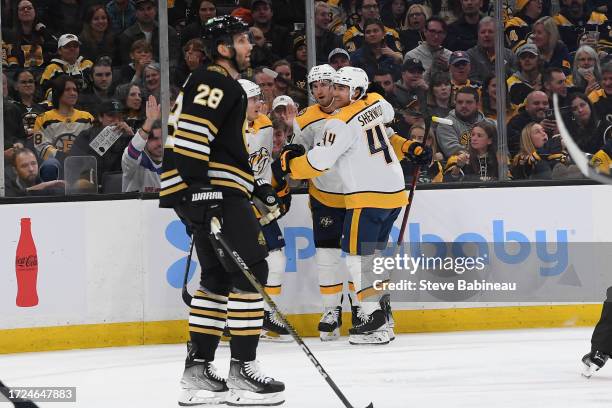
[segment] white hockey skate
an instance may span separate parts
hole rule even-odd
[[[589,378],[597,371],[602,368],[610,357],[610,356],[606,354],[599,351],[593,351],[583,356],[582,361],[583,367],[582,376]]]
[[[284,323],[280,320],[275,312],[265,311],[263,324],[262,331],[260,337],[261,340],[275,342],[291,342],[292,338],[287,328]]]
[[[349,343],[353,345],[381,345],[388,344],[390,341],[388,326],[384,312],[379,309],[368,315],[362,312],[360,315],[361,323],[349,329]]]
[[[281,405],[285,401],[283,392],[285,388],[284,383],[277,381],[270,377],[265,376],[261,371],[256,360],[248,362],[232,359],[230,363],[230,370],[227,382],[229,389],[225,403],[230,406],[264,407]]]
[[[332,341],[337,340],[340,336],[340,328],[342,325],[342,310],[341,306],[336,306],[338,307],[326,308],[318,325],[318,329],[320,334],[321,341]]]

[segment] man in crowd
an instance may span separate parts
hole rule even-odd
[[[272,0],[251,0],[251,13],[253,21],[253,26],[259,28],[263,33],[271,49],[280,56],[287,56],[290,52],[290,39],[289,30],[285,27],[279,24],[273,25],[273,19]]]
[[[460,0],[461,10],[461,17],[456,21],[449,25],[445,45],[449,50],[454,51],[460,50],[465,51],[477,44],[478,25],[481,17],[480,10],[482,6],[482,0]]]
[[[136,22],[125,30],[119,37],[119,50],[121,62],[127,65],[130,61],[130,52],[133,42],[140,39],[144,39],[151,45],[153,50],[154,60],[159,61],[159,27],[156,20],[157,12],[157,2],[154,0],[135,0],[136,12]],[[177,32],[173,27],[168,26],[168,40],[169,60],[171,69],[174,69],[179,60],[181,50]]]
[[[425,34],[425,41],[413,50],[408,51],[405,55],[404,61],[411,59],[417,59],[421,62],[425,70],[425,77],[430,78],[433,72],[448,70],[448,60],[452,52],[441,45],[446,38],[447,28],[446,22],[442,19],[437,17],[432,17],[426,21],[424,36]]]
[[[335,48],[329,53],[328,58],[328,62],[330,66],[337,70],[343,67],[350,65],[350,55],[345,49],[341,48]]]
[[[559,105],[562,107],[568,104],[566,100],[568,93],[567,79],[565,74],[561,68],[556,67],[552,67],[545,70],[542,75],[542,89],[547,95],[549,102],[549,106],[553,106],[553,95],[558,93],[559,99]]]
[[[83,110],[90,112],[96,112],[101,103],[112,98],[112,89],[113,79],[111,61],[109,58],[102,57],[92,66],[92,75],[93,79],[92,86],[82,92],[79,96],[78,107]]]
[[[560,38],[565,44],[570,52],[577,51],[579,44],[579,35],[583,32],[598,32],[600,49],[612,50],[612,25],[605,15],[596,11],[589,12],[586,0],[560,0],[561,11],[553,17],[559,29]]]
[[[495,46],[496,22],[491,16],[486,16],[479,21],[478,28],[478,33],[477,44],[473,47],[467,50],[471,63],[471,69],[469,75],[470,80],[482,83],[489,77],[495,75]],[[516,58],[513,52],[509,48],[504,48],[504,65],[506,69],[506,77],[509,77],[516,68]]]
[[[39,166],[35,155],[30,149],[19,147],[13,150],[12,164],[15,174],[14,178],[11,177],[7,179],[7,184],[5,193],[7,197],[14,197],[30,195],[49,195],[62,193],[64,189],[64,182],[60,180],[43,181],[39,175]]]
[[[480,99],[477,91],[470,87],[460,88],[456,95],[455,107],[446,118],[453,122],[453,126],[438,126],[436,130],[437,138],[440,149],[446,158],[463,150],[468,150],[470,142],[470,132],[474,124],[483,121],[487,121],[495,125],[495,122],[490,119],[485,119],[484,115],[478,110]]]
[[[327,62],[328,56],[333,49],[342,47],[342,41],[341,37],[330,31],[329,26],[331,22],[331,13],[329,5],[323,1],[317,1],[315,4],[315,26],[316,48],[316,56],[317,64],[323,64]]]
[[[57,46],[59,58],[52,59],[50,63],[45,69],[41,76],[40,81],[42,91],[45,97],[50,98],[49,91],[52,81],[60,76],[67,75],[71,77],[80,92],[85,89],[90,85],[91,69],[93,62],[80,56],[80,42],[77,36],[73,34],[64,34],[59,38]]]
[[[550,116],[550,107],[547,95],[541,91],[533,91],[527,96],[525,106],[519,109],[518,113],[508,122],[507,129],[508,149],[512,157],[520,151],[520,143],[521,133],[527,124],[534,122],[540,123],[551,137],[551,133],[555,133],[556,125],[554,118]]]
[[[473,82],[468,78],[471,70],[471,62],[468,54],[464,51],[456,51],[451,54],[449,61],[449,70],[451,79],[452,95],[456,95],[459,89],[466,87],[474,88],[478,93],[480,98],[482,96],[481,88],[483,86],[478,82]]]
[[[518,109],[523,103],[528,94],[535,90],[539,90],[541,76],[538,63],[539,53],[538,49],[534,44],[528,43],[520,47],[517,52],[518,62],[518,70],[511,76],[507,80],[507,88],[513,111]]]

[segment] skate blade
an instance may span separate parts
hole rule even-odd
[[[352,345],[382,345],[389,344],[390,341],[389,334],[386,330],[382,331],[377,331],[365,334],[353,334],[349,335],[349,343]]]
[[[271,331],[262,330],[261,334],[260,335],[260,340],[264,341],[282,343],[287,343],[292,341],[292,337],[289,335],[281,335],[275,332]]]
[[[387,331],[389,336],[389,340],[392,341],[394,341],[396,336],[395,335],[393,328],[389,327]]]
[[[339,339],[340,337],[340,330],[338,329],[333,330],[335,331],[329,332],[320,332],[320,340],[324,342],[331,341],[335,341]]]
[[[225,400],[225,404],[229,406],[265,407],[272,406],[282,405],[285,401],[283,392],[264,394],[255,393],[247,390],[230,389]]]
[[[589,380],[595,372],[599,370],[599,367],[596,365],[589,365],[583,362],[582,361],[583,369],[581,375]]]
[[[183,389],[179,397],[178,404],[180,406],[194,406],[217,407],[222,406],[225,402],[227,391],[221,392],[216,392],[205,390],[193,390]]]

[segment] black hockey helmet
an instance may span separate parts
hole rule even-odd
[[[233,48],[233,36],[241,33],[248,32],[249,26],[240,18],[228,15],[224,15],[209,19],[204,25],[202,38],[204,42],[205,50],[208,57],[212,60],[220,57],[217,51],[217,46],[220,44],[225,44]]]

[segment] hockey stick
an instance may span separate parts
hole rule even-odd
[[[402,244],[405,231],[407,225],[408,217],[412,204],[417,181],[420,174],[420,166],[416,166],[413,172],[411,185],[409,193],[409,201],[405,208],[402,222],[398,238],[397,244],[398,246]]]
[[[182,290],[182,298],[185,304],[190,308],[192,297],[189,293],[187,288],[187,284],[190,266],[191,262],[195,239],[193,235],[192,235],[189,254],[187,259]]]
[[[253,274],[240,256],[229,244],[222,235],[219,220],[214,217],[211,222],[211,233],[231,259],[238,267],[253,286],[280,319],[286,326],[291,336],[304,352],[338,397],[343,403],[346,408],[354,408],[341,391],[301,338],[275,303],[265,291],[262,285]],[[373,403],[371,403],[365,408],[373,408]]]
[[[38,405],[28,400],[24,400],[20,399],[19,401],[13,401],[14,397],[11,394],[10,388],[0,381],[0,393],[10,402],[17,408],[38,408]]]
[[[607,175],[600,172],[590,164],[589,160],[585,153],[581,150],[571,136],[564,123],[559,107],[558,94],[553,94],[553,101],[554,113],[561,137],[573,161],[585,177],[598,181],[605,184],[612,184],[612,176]]]

